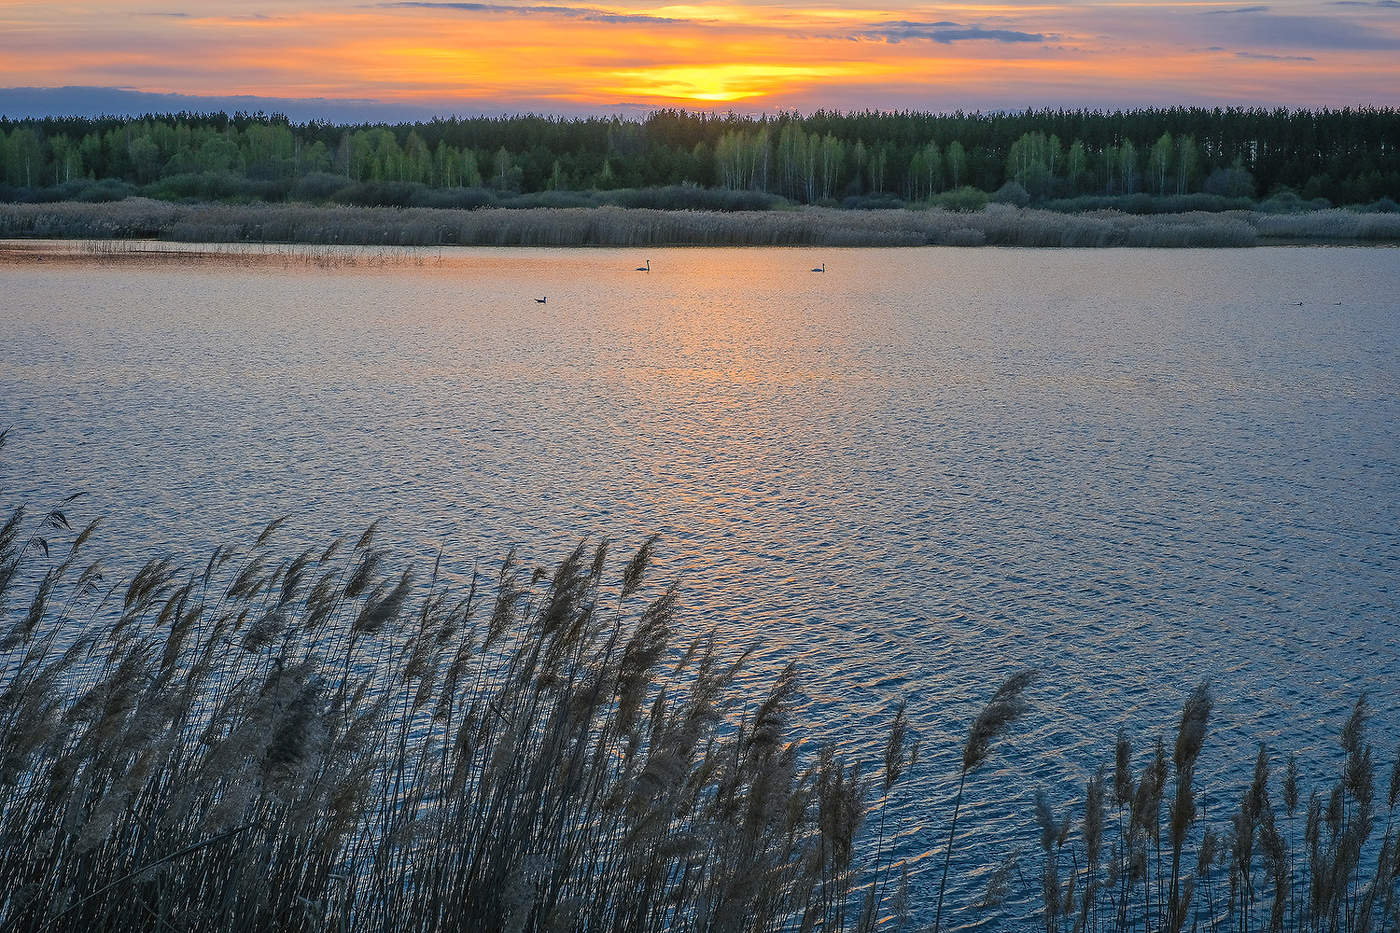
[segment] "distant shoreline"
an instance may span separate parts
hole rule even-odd
[[[1239,248],[1260,245],[1400,245],[1400,214],[1362,213],[1339,209],[1290,214],[1239,211],[1138,215],[1109,210],[1066,213],[996,204],[968,213],[936,209],[851,210],[817,207],[762,211],[675,211],[622,207],[449,209],[218,203],[181,204],[137,198],[114,202],[0,203],[0,239],[149,240],[176,243],[421,247],[480,246],[823,246],[854,246],[1191,247]]]

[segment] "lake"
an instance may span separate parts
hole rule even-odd
[[[1400,672],[1400,248],[1264,248],[1249,250],[761,249],[342,251],[284,248],[265,255],[114,257],[94,248],[65,259],[0,262],[0,424],[14,429],[0,463],[0,506],[44,506],[81,489],[74,517],[108,516],[90,548],[121,569],[169,549],[197,562],[219,541],[250,541],[269,519],[290,512],[283,546],[357,533],[377,517],[401,559],[429,559],[443,546],[453,575],[493,569],[510,547],[547,566],[585,537],[611,537],[620,555],[659,533],[658,581],[680,583],[684,629],[716,628],[733,651],[756,640],[755,687],[796,659],[804,691],[799,721],[873,763],[897,699],[907,696],[924,757],[892,804],[898,854],[917,859],[919,898],[933,888],[966,725],[1003,676],[1027,666],[1042,669],[1031,714],[972,781],[961,856],[983,868],[955,871],[948,896],[962,905],[980,895],[986,867],[1015,844],[1035,851],[1034,788],[1070,801],[1125,727],[1140,745],[1172,729],[1186,691],[1208,678],[1219,700],[1200,768],[1210,823],[1234,806],[1257,742],[1303,755],[1309,782],[1335,775],[1337,729],[1361,690],[1373,690],[1378,758],[1388,772],[1400,711],[1393,687]],[[1028,908],[1018,896],[990,924]]]

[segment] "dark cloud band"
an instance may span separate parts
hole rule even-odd
[[[988,29],[978,26],[969,26],[946,21],[923,23],[919,22],[895,21],[874,26],[852,35],[853,39],[895,43],[920,40],[947,44],[966,41],[991,41],[1005,43],[1041,43],[1047,40],[1045,34],[1002,29]]]
[[[549,15],[600,23],[619,24],[689,24],[695,21],[640,14],[622,13],[598,8],[545,5],[517,5],[498,3],[460,2],[435,2],[431,0],[401,0],[379,5],[384,8],[408,8],[442,10],[473,13],[516,15]]]

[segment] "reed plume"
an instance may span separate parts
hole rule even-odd
[[[1025,670],[1006,679],[973,721],[964,745],[958,785],[945,853],[933,928],[936,933],[941,929],[944,899],[957,821],[960,811],[967,775],[987,758],[995,740],[1007,731],[1026,710],[1025,691],[1038,676],[1038,670]]]

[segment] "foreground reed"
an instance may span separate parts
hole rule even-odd
[[[276,521],[244,552],[220,547],[206,564],[184,571],[168,558],[149,561],[131,580],[113,586],[84,554],[97,524],[71,528],[67,503],[36,517],[17,509],[0,528],[0,931],[173,930],[888,930],[962,927],[984,916],[965,897],[944,908],[948,873],[974,870],[984,851],[953,851],[966,780],[1026,709],[1034,672],[1017,673],[996,690],[968,729],[943,857],[911,867],[885,850],[889,798],[921,760],[903,705],[894,712],[881,764],[869,769],[825,747],[803,746],[789,719],[797,681],[789,666],[763,694],[750,697],[736,681],[745,656],[725,657],[712,635],[673,646],[677,594],[648,583],[654,540],[616,569],[605,545],[576,548],[548,575],[509,558],[491,579],[390,571],[373,526],[357,539],[278,556]],[[1342,729],[1339,779],[1304,800],[1294,758],[1281,770],[1263,745],[1229,819],[1207,824],[1195,775],[1215,702],[1203,684],[1187,696],[1171,746],[1159,738],[1140,752],[1120,733],[1109,774],[1095,773],[1080,801],[1034,800],[1041,836],[1035,907],[1003,904],[1025,872],[1010,858],[994,873],[980,908],[1010,924],[1035,922],[1047,932],[1297,930],[1357,933],[1400,926],[1399,762],[1380,802],[1363,696]]]
[[[1045,933],[1080,933],[1084,931],[1308,931],[1330,933],[1399,929],[1400,827],[1395,820],[1400,797],[1400,755],[1391,761],[1385,800],[1377,799],[1375,754],[1367,738],[1368,698],[1360,697],[1340,730],[1340,758],[1335,781],[1313,790],[1304,801],[1297,758],[1287,755],[1279,777],[1280,757],[1260,742],[1249,782],[1212,826],[1207,824],[1194,775],[1214,702],[1203,684],[1186,698],[1171,751],[1160,737],[1146,747],[1135,771],[1133,742],[1120,732],[1109,778],[1101,770],[1091,778],[1077,807],[1058,816],[1044,795],[1037,795],[1036,816],[1041,832],[1040,916]],[[1303,823],[1299,839],[1295,819]]]
[[[791,667],[750,707],[733,683],[744,657],[723,657],[712,636],[672,650],[674,590],[637,605],[655,546],[646,542],[611,583],[607,547],[577,548],[547,577],[508,560],[494,579],[449,587],[436,568],[422,580],[386,570],[373,527],[358,539],[278,559],[271,550],[275,521],[241,559],[223,547],[194,572],[155,559],[121,587],[107,587],[97,566],[79,561],[93,525],[73,534],[62,508],[32,521],[18,510],[0,532],[0,880],[0,930],[184,929],[659,930],[868,929],[907,910],[907,875],[856,845],[876,776],[828,751],[800,755],[786,723],[795,683]],[[901,711],[886,750],[883,788],[886,795],[914,755]]]

